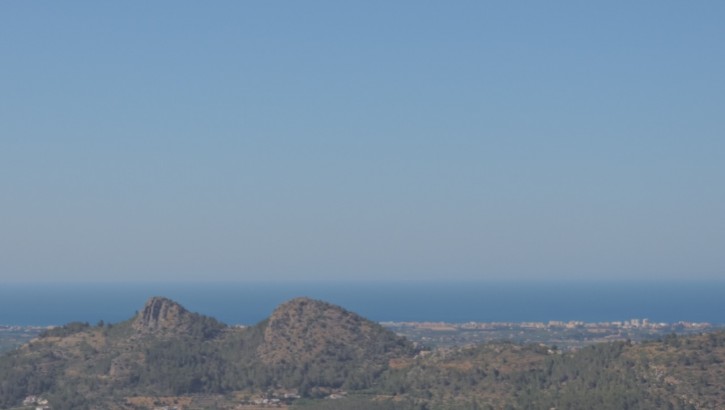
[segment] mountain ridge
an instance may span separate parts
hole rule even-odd
[[[411,343],[376,324],[338,306],[308,298],[297,298],[279,306],[268,319],[247,328],[230,327],[213,318],[189,311],[180,304],[165,297],[155,296],[148,299],[141,310],[127,321],[112,325],[95,326],[79,323],[72,323],[46,332],[21,348],[0,358],[0,392],[0,406],[13,405],[23,396],[50,392],[56,404],[53,408],[75,408],[88,397],[96,398],[115,392],[125,392],[131,396],[138,393],[162,395],[195,394],[217,394],[227,391],[287,388],[301,391],[303,395],[318,396],[348,386],[354,378],[356,386],[368,385],[387,367],[389,358],[411,356],[415,350]],[[310,355],[302,354],[316,344],[320,346]],[[78,400],[61,401],[59,397],[74,397]],[[369,346],[377,346],[378,350],[371,350]],[[298,332],[305,328],[304,337]]]
[[[658,341],[640,343],[617,342],[594,345],[575,352],[562,352],[551,346],[522,345],[506,342],[432,351],[417,349],[411,342],[344,308],[311,298],[296,298],[279,305],[266,320],[247,328],[230,327],[210,317],[189,311],[173,300],[152,296],[138,313],[122,323],[91,325],[75,322],[48,331],[20,348],[0,356],[0,408],[13,408],[32,395],[48,398],[53,410],[136,410],[175,405],[186,410],[208,408],[231,409],[260,400],[294,401],[293,407],[342,410],[503,409],[676,409],[695,410],[725,407],[725,332],[682,337],[670,336]]]

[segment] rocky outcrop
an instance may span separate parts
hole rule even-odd
[[[143,309],[135,318],[132,326],[136,331],[147,333],[152,332],[175,331],[181,331],[188,330],[193,314],[177,303],[169,299],[161,297],[152,297],[146,303]]]

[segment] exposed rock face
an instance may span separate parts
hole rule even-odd
[[[142,311],[138,314],[133,323],[133,328],[138,331],[143,332],[149,332],[186,330],[190,323],[192,314],[180,305],[172,300],[161,297],[153,297],[146,302]]]
[[[279,306],[270,317],[264,335],[264,342],[258,349],[258,354],[263,362],[270,365],[296,365],[329,360],[358,361],[386,363],[390,357],[406,356],[413,351],[412,344],[375,323],[335,305],[307,298],[296,298]]]

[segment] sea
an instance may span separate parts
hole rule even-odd
[[[252,325],[268,317],[277,305],[294,297],[305,296],[333,303],[375,321],[506,322],[547,321],[551,320],[597,322],[648,318],[651,322],[707,322],[720,325],[725,324],[725,281],[697,282],[570,282],[560,281],[516,282],[462,282],[458,281],[418,282],[242,282],[68,283],[0,283],[0,325],[46,326],[78,321],[94,324],[101,320],[111,324],[132,318],[150,296],[163,296],[175,300],[191,311],[214,317],[228,324]]]

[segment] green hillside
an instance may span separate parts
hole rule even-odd
[[[403,338],[345,309],[316,300],[298,298],[281,305],[267,320],[248,328],[229,327],[209,317],[190,312],[166,298],[151,298],[137,316],[116,325],[74,323],[47,331],[23,347],[0,356],[0,408],[16,408],[31,394],[47,399],[52,409],[147,409],[172,404],[184,409],[229,408],[257,402],[311,409],[622,409],[725,409],[725,332],[684,337],[668,336],[662,340],[638,344],[623,342],[595,345],[573,352],[562,352],[548,346],[505,343],[484,344],[477,347],[420,351]]]

